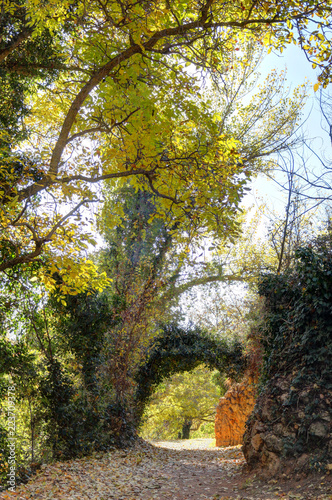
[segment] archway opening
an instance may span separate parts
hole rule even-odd
[[[221,397],[225,394],[227,389],[226,382],[226,376],[221,374],[218,370],[209,368],[206,364],[201,364],[189,371],[174,374],[160,383],[150,398],[143,414],[140,429],[140,436],[145,439],[161,441],[177,439],[202,438],[214,438],[215,432],[215,422],[216,410]]]
[[[187,330],[171,323],[171,325],[163,325],[161,335],[155,339],[149,349],[149,354],[136,375],[137,388],[135,397],[136,403],[137,426],[141,429],[141,435],[161,435],[170,437],[188,437],[193,426],[199,430],[205,419],[213,430],[213,417],[220,398],[226,392],[225,379],[230,378],[234,380],[241,378],[246,366],[246,359],[243,353],[243,346],[240,342],[213,338],[197,328]],[[203,389],[194,396],[194,385],[201,385]],[[167,403],[169,414],[165,416]],[[152,432],[155,423],[156,433]]]

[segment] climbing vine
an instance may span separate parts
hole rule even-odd
[[[233,379],[237,379],[243,371],[246,364],[246,360],[243,354],[243,345],[237,341],[230,342],[223,339],[215,339],[210,337],[198,328],[182,328],[174,324],[162,325],[162,333],[155,339],[150,347],[149,354],[136,375],[137,388],[136,393],[137,416],[138,422],[142,416],[144,408],[153,392],[162,381],[175,373],[179,373],[191,370],[203,363],[211,369],[217,369]]]
[[[297,378],[293,380],[293,385],[305,380],[309,380],[321,384],[324,380],[328,388],[332,389],[331,378],[331,364],[327,361],[332,359],[332,239],[330,234],[312,241],[308,246],[297,249],[295,256],[295,263],[293,268],[281,275],[267,275],[261,281],[258,292],[266,298],[266,322],[262,332],[265,351],[265,377],[270,378],[278,372],[288,372],[291,367],[297,369]]]

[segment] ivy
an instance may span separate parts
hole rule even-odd
[[[136,392],[137,417],[138,422],[142,416],[144,408],[153,392],[162,381],[175,373],[179,373],[191,370],[203,363],[212,369],[217,369],[233,379],[237,379],[243,372],[246,362],[243,352],[243,346],[239,341],[230,342],[223,339],[213,339],[197,328],[182,328],[175,324],[170,324],[161,326],[161,333],[148,348],[149,354],[134,378],[138,385]]]
[[[327,235],[316,239],[306,246],[297,249],[293,267],[281,275],[266,275],[261,279],[258,292],[266,298],[266,322],[262,328],[262,338],[265,350],[264,370],[265,378],[270,380],[276,373],[286,373],[292,370],[296,371],[292,384],[296,387],[308,381],[324,384],[326,388],[332,388],[331,371],[332,349],[332,268],[331,233]]]

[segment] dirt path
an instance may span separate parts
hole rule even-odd
[[[214,500],[239,499],[243,500],[308,499],[332,500],[332,489],[329,477],[303,478],[298,480],[292,479],[264,482],[246,474],[246,467],[240,447],[214,448],[214,440],[187,440],[181,441],[150,443],[139,443],[136,447],[129,450],[114,450],[109,453],[84,459],[44,466],[28,484],[18,486],[15,492],[0,492],[0,500],[15,499],[98,500]]]

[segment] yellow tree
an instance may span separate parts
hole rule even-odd
[[[221,2],[212,0],[177,0],[130,2],[126,0],[88,1],[23,0],[16,4],[4,0],[2,10],[15,18],[16,31],[7,29],[0,52],[0,63],[8,75],[30,73],[32,68],[42,71],[35,88],[26,98],[31,113],[24,120],[29,135],[26,141],[15,146],[11,153],[12,163],[2,160],[1,221],[2,256],[0,272],[39,259],[46,246],[52,250],[53,265],[49,271],[60,270],[68,276],[67,292],[71,290],[79,276],[77,262],[86,244],[77,237],[84,221],[72,219],[75,213],[79,219],[79,209],[99,199],[98,182],[131,178],[134,185],[143,185],[159,196],[164,211],[172,211],[186,230],[210,230],[231,234],[236,231],[234,216],[246,182],[258,165],[254,157],[248,156],[242,136],[236,139],[230,128],[224,131],[210,101],[200,98],[199,74],[226,77],[231,70],[234,56],[249,41],[279,48],[292,41],[298,41],[310,59],[322,67],[321,80],[325,85],[329,80],[330,42],[325,32],[330,22],[331,2],[289,0],[280,4],[270,1]],[[46,29],[51,35],[60,60],[42,62],[35,60],[23,67],[17,54],[32,40],[43,35]],[[37,169],[39,175],[15,175],[13,165],[22,150]],[[57,69],[56,79],[49,85],[43,80],[43,70]]]
[[[199,430],[202,424],[208,424],[207,428],[213,432],[216,409],[220,398],[224,391],[218,384],[218,371],[212,372],[202,364],[192,371],[176,374],[161,384],[153,395],[144,413],[141,431],[141,435],[145,438],[152,439],[173,439],[179,436],[183,438],[189,438],[190,432]]]

